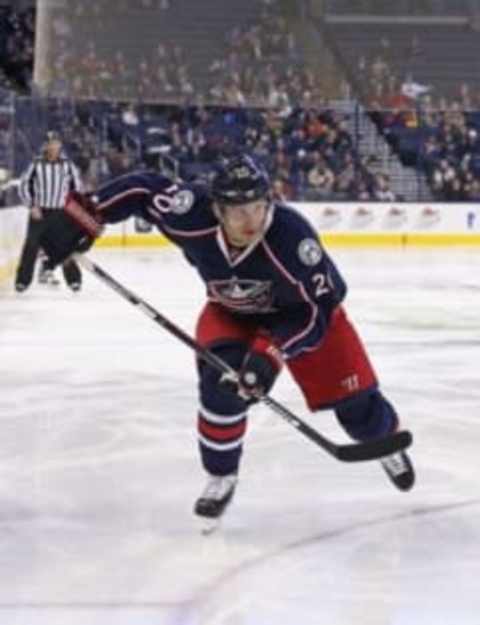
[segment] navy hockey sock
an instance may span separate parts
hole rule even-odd
[[[335,413],[339,422],[348,434],[355,440],[361,441],[381,437],[395,430],[398,423],[398,417],[393,407],[387,399],[383,396],[381,392],[376,389],[361,394],[344,402],[335,408]]]

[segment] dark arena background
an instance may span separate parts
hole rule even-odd
[[[480,268],[480,0],[36,0],[0,2],[0,625],[478,625],[480,621],[480,473],[479,450]],[[147,169],[163,173],[176,182],[211,184],[216,163],[241,151],[250,155],[268,171],[274,201],[290,204],[310,221],[348,282],[347,310],[365,341],[384,390],[415,439],[410,451],[418,476],[413,491],[399,494],[388,482],[378,462],[341,463],[316,447],[263,403],[251,409],[237,494],[218,531],[207,537],[199,532],[191,508],[205,481],[198,458],[196,362],[192,352],[86,270],[80,292],[68,290],[59,267],[52,282],[41,281],[39,256],[31,286],[23,294],[15,290],[16,275],[30,213],[21,188],[30,164],[42,154],[49,132],[60,138],[63,153],[76,164],[85,191],[94,193],[112,178]],[[146,220],[136,217],[108,226],[86,255],[193,336],[205,298],[203,285],[178,250]],[[300,393],[285,370],[271,395],[332,441],[348,442],[329,411],[310,414]]]

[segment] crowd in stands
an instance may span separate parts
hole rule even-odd
[[[434,85],[427,85],[416,82],[412,75],[401,76],[396,67],[394,54],[388,38],[382,37],[370,57],[360,56],[357,68],[357,75],[364,86],[363,95],[372,119],[404,165],[417,168],[426,175],[434,199],[452,201],[476,201],[480,194],[480,91],[476,91],[467,82],[459,83],[458,91],[447,96],[437,93]],[[401,52],[411,59],[413,68],[415,58],[422,54],[422,44],[414,35],[407,50]]]
[[[244,28],[235,28],[227,37],[228,44],[226,55],[213,61],[209,68],[208,96],[218,103],[226,102],[230,105],[270,106],[288,108],[294,103],[299,104],[307,97],[311,102],[318,98],[322,101],[322,92],[319,77],[305,69],[300,61],[295,37],[283,16],[265,9],[258,23]]]
[[[10,6],[1,5],[0,10],[0,88],[18,90],[25,92],[29,91],[32,81],[32,77],[34,46],[35,13],[34,7],[18,10]]]
[[[206,85],[195,84],[190,74],[187,52],[177,43],[159,42],[150,59],[141,59],[138,67],[129,66],[130,58],[121,49],[115,53],[113,61],[102,55],[98,40],[86,40],[84,53],[72,52],[71,24],[57,13],[53,26],[57,46],[54,67],[58,82],[73,73],[73,94],[85,98],[72,115],[67,105],[65,116],[60,115],[54,124],[63,134],[71,156],[78,162],[92,187],[106,177],[123,173],[132,167],[158,165],[159,157],[174,164],[181,175],[190,178],[208,176],[213,161],[221,155],[243,147],[262,161],[272,176],[277,195],[285,199],[375,199],[387,181],[370,173],[368,162],[358,155],[347,127],[347,120],[328,108],[324,100],[321,77],[303,68],[296,40],[286,21],[276,9],[275,0],[262,0],[263,6],[260,17],[255,23],[237,27],[226,35],[224,55],[209,62]],[[107,14],[104,0],[96,3],[74,3],[71,8],[77,15],[100,20]],[[122,106],[114,104],[90,105],[85,97],[92,100],[103,93],[124,101],[132,84],[137,89],[135,103]],[[135,9],[169,11],[172,0],[140,0]],[[144,103],[159,97],[159,92],[184,100],[184,104],[165,106]],[[119,1],[115,6],[116,13],[131,10],[131,3]],[[202,104],[203,99],[214,104],[209,106]]]
[[[325,12],[333,14],[349,14],[393,16],[454,15],[471,14],[478,10],[479,6],[478,0],[457,0],[454,2],[447,0],[396,0],[396,2],[386,2],[383,0],[325,0]]]
[[[59,14],[52,27],[58,44],[52,84],[60,88],[60,82],[74,73],[72,84],[63,85],[82,99],[73,109],[58,98],[59,117],[53,124],[63,133],[72,157],[77,161],[91,186],[135,167],[169,163],[185,178],[207,177],[216,157],[242,147],[261,160],[272,176],[277,196],[289,200],[396,200],[386,173],[374,173],[369,157],[361,156],[349,131],[349,118],[331,109],[325,100],[321,75],[301,67],[301,53],[295,36],[276,7],[275,0],[261,0],[264,5],[258,22],[240,26],[227,34],[223,56],[212,59],[206,70],[207,83],[197,84],[191,74],[188,52],[175,42],[160,41],[149,59],[141,58],[138,67],[131,66],[128,54],[119,49],[112,57],[103,56],[97,39],[86,40],[84,54],[72,53],[70,23]],[[426,173],[435,199],[476,200],[480,194],[480,114],[480,100],[464,83],[454,101],[434,96],[426,86],[396,74],[390,43],[384,36],[371,57],[360,56],[354,73],[365,87],[372,118],[405,165],[419,167]],[[6,53],[0,75],[6,78],[5,86],[26,88],[31,84],[32,68],[34,11],[5,9],[0,21]],[[105,0],[94,3],[72,3],[75,14],[102,22],[112,5]],[[138,0],[136,10],[168,12],[175,0]],[[421,43],[413,36],[408,52],[413,58],[421,52]],[[116,13],[129,12],[131,3],[120,0],[114,5]],[[101,93],[113,98],[110,104],[98,102]],[[134,99],[128,97],[133,84],[136,90]],[[163,104],[153,104],[160,92]]]
[[[51,74],[48,78],[49,92],[58,96],[94,99],[131,99],[139,101],[154,101],[162,98],[171,101],[182,99],[190,99],[194,94],[194,87],[184,49],[176,43],[160,41],[145,54],[138,57],[127,52],[121,47],[108,48],[100,47],[105,37],[96,35],[90,28],[90,36],[85,39],[74,35],[74,17],[88,20],[98,18],[97,30],[101,31],[108,18],[102,14],[102,4],[92,3],[88,9],[94,13],[83,13],[84,9],[77,8],[72,16],[67,20],[64,15],[58,15],[53,23],[56,42],[51,67]],[[167,0],[162,0],[162,10],[167,11],[169,6]],[[114,6],[119,13],[123,3],[118,3]],[[108,17],[115,19],[115,14]]]
[[[153,102],[161,99],[167,102],[196,102],[232,106],[265,106],[288,107],[294,104],[308,106],[323,100],[324,86],[320,72],[314,73],[305,66],[298,51],[294,34],[272,0],[263,0],[260,15],[254,24],[239,26],[224,34],[225,40],[216,57],[210,58],[207,66],[201,71],[192,67],[192,59],[187,50],[177,41],[162,37],[148,52],[140,53],[132,46],[128,51],[111,36],[106,38],[102,31],[107,27],[103,3],[78,3],[66,11],[58,11],[53,23],[54,35],[49,92],[55,95],[107,99],[131,99],[142,102]],[[140,4],[116,3],[114,13],[108,17],[115,22],[116,17],[133,15],[143,26],[162,10],[167,17],[171,5],[169,0],[141,0]],[[89,37],[79,37],[77,30],[83,19],[87,21]],[[206,41],[214,53],[217,49],[216,42]],[[96,28],[91,24],[91,20],[97,20]],[[142,18],[141,7],[146,10]]]
[[[203,107],[171,107],[166,109],[147,107],[142,116],[135,114],[137,124],[130,123],[127,132],[132,145],[140,144],[146,147],[141,155],[147,165],[159,157],[178,163],[180,175],[185,178],[199,178],[210,175],[212,163],[221,155],[243,148],[257,158],[270,173],[278,196],[287,199],[319,200],[334,199],[377,199],[389,184],[385,177],[374,176],[370,171],[367,159],[359,158],[343,117],[327,107],[295,108],[287,115],[276,109],[262,109]],[[111,138],[118,145],[125,136],[125,116],[132,117],[131,106],[122,116]]]
[[[140,105],[82,101],[73,108],[64,107],[62,100],[51,101],[50,119],[55,119],[55,128],[61,132],[69,154],[78,164],[89,187],[93,188],[105,179],[123,174],[132,169],[145,167],[164,168],[184,179],[207,180],[212,173],[212,166],[220,157],[244,149],[262,163],[271,175],[276,196],[284,200],[382,200],[395,199],[389,187],[387,175],[372,174],[368,159],[358,155],[344,117],[327,107],[295,108],[287,115],[276,109],[264,109],[162,105]]]

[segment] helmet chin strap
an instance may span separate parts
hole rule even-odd
[[[214,201],[212,206],[213,212],[216,217],[219,221],[221,223],[223,223],[223,211],[225,207],[225,205],[221,206],[218,202]]]

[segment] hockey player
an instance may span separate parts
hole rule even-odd
[[[198,362],[199,388],[198,435],[201,460],[208,477],[206,488],[194,505],[195,514],[212,519],[221,516],[235,491],[247,422],[247,413],[257,394],[269,392],[284,365],[302,392],[310,411],[332,409],[340,424],[353,439],[362,441],[383,436],[397,429],[399,420],[394,408],[379,390],[377,378],[363,345],[342,304],[346,293],[345,282],[311,225],[296,210],[271,200],[269,176],[250,157],[243,155],[232,159],[221,167],[209,189],[195,185],[178,184],[154,172],[136,172],[113,180],[89,198],[76,195],[70,198],[58,227],[61,236],[54,235],[48,254],[57,263],[81,246],[88,247],[104,223],[117,222],[135,214],[155,225],[172,241],[182,249],[187,259],[197,270],[206,287],[207,301],[197,321],[196,340],[240,372],[238,385],[232,383],[207,364]],[[394,485],[405,492],[413,486],[415,477],[411,461],[404,451],[380,460],[381,465]]]

